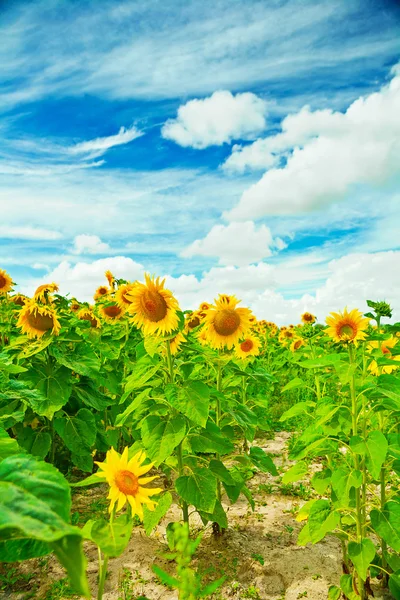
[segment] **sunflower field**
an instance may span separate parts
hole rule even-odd
[[[2,589],[12,590],[11,573],[20,573],[25,564],[41,565],[47,556],[63,565],[66,584],[56,597],[33,592],[32,597],[133,599],[146,597],[125,585],[132,575],[124,566],[122,579],[114,585],[111,566],[134,550],[135,534],[165,553],[151,556],[153,578],[160,587],[154,598],[194,600],[198,598],[320,598],[362,600],[373,596],[400,600],[400,323],[387,324],[392,308],[385,302],[367,301],[368,312],[340,307],[320,322],[309,311],[299,317],[300,324],[279,327],[271,321],[260,320],[233,295],[222,294],[211,304],[204,302],[193,311],[183,311],[162,279],[145,275],[145,282],[127,282],[106,271],[105,282],[94,293],[93,305],[60,295],[56,282],[40,286],[31,298],[21,295],[8,272],[0,269],[0,552]],[[291,597],[283,568],[281,589],[268,595],[254,584],[273,576],[264,567],[269,551],[278,557],[282,536],[268,547],[268,532],[257,543],[251,529],[232,520],[236,505],[242,507],[247,519],[262,517],[276,488],[297,498],[294,507],[276,519],[284,519],[297,561],[312,548],[333,548],[338,557],[330,578],[315,574],[315,581],[323,579],[324,596],[312,594],[310,586]],[[224,563],[224,551],[239,529],[256,551],[240,572],[237,556]],[[93,492],[99,509],[86,516],[75,500]],[[286,441],[279,452],[268,451],[268,441],[279,434]],[[210,553],[203,562],[211,568],[198,568],[206,538]],[[87,569],[95,550],[96,570]],[[241,577],[250,585],[243,589]]]

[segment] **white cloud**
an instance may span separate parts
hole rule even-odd
[[[61,233],[57,231],[45,229],[37,227],[27,226],[6,226],[2,225],[0,228],[0,238],[7,239],[36,240],[56,240],[63,237]]]
[[[215,225],[209,232],[204,239],[199,239],[195,241],[181,253],[182,257],[190,258],[197,255],[202,256],[218,257],[220,265],[227,265],[244,266],[261,260],[272,255],[274,249],[279,250],[285,248],[285,243],[280,239],[273,239],[270,229],[263,224],[257,229],[253,221],[248,221],[241,223],[231,223],[227,226],[221,225]]]
[[[102,242],[100,238],[96,235],[81,234],[76,236],[74,240],[74,245],[73,254],[102,254],[107,252],[111,249],[108,243]]]
[[[390,83],[378,92],[357,100],[351,104],[345,113],[335,113],[331,111],[317,111],[313,113],[306,108],[285,120],[283,133],[259,142],[255,148],[236,150],[224,166],[243,170],[246,166],[259,165],[262,161],[260,157],[265,150],[264,163],[276,161],[276,153],[284,154],[294,145],[293,153],[288,156],[286,165],[282,168],[273,168],[265,173],[261,179],[244,192],[238,205],[227,214],[227,218],[233,221],[252,218],[260,218],[266,215],[281,215],[314,210],[341,200],[347,196],[355,186],[362,184],[372,186],[384,185],[397,173],[400,157],[400,75],[396,75]]]
[[[190,146],[198,149],[202,149],[212,145],[220,145],[230,142],[235,139],[253,139],[265,129],[266,121],[267,103],[252,93],[242,93],[233,95],[228,91],[216,91],[209,98],[191,100],[178,108],[177,119],[169,119],[162,128],[162,137],[172,140],[184,147]]]
[[[113,147],[126,144],[143,135],[143,132],[139,131],[134,125],[130,128],[121,127],[118,134],[105,137],[101,137],[91,140],[78,143],[74,146],[67,148],[67,152],[73,155],[77,155],[88,154],[91,159],[102,155],[109,149]]]

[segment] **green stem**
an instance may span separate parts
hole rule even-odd
[[[382,465],[380,473],[380,508],[382,512],[384,510],[384,506],[386,502],[386,470],[385,465]],[[387,542],[380,537],[380,541],[382,553],[382,566],[383,570],[387,569],[387,562],[386,558],[387,550]],[[382,586],[385,587],[388,585],[388,575],[384,572],[382,580]],[[383,416],[380,413],[379,418],[381,432],[384,428]]]
[[[106,553],[104,556],[103,563],[101,563],[101,551],[98,546],[99,569],[99,585],[98,589],[97,600],[102,600],[104,591],[105,582],[107,574],[107,570],[109,557]],[[112,524],[114,517],[115,511],[115,507],[110,516],[110,524]]]
[[[167,339],[165,343],[166,347],[166,353],[167,363],[169,378],[169,382],[173,385],[175,378],[173,363],[170,346],[170,341]],[[178,468],[178,472],[180,477],[184,475],[183,452],[183,439],[177,447],[176,451],[177,453]],[[185,523],[189,524],[189,519],[188,504],[184,501],[182,501],[182,511],[183,519]]]
[[[50,422],[51,447],[50,458],[50,460],[51,464],[54,465],[55,459],[55,436],[54,421],[54,417]]]
[[[243,405],[246,405],[247,398],[246,389],[246,377],[242,375],[242,401]],[[244,429],[243,449],[245,453],[247,453],[249,449],[248,442],[247,444],[247,439],[245,430]]]
[[[217,373],[217,392],[218,392],[216,400],[216,417],[215,421],[218,428],[220,426],[221,414],[221,406],[219,394],[222,392],[222,370],[220,362],[218,360]],[[217,497],[219,501],[221,501],[222,493],[221,486],[221,482],[219,478],[217,480]],[[216,453],[216,459],[220,461],[220,455]]]

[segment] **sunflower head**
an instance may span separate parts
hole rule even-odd
[[[136,283],[127,283],[119,286],[115,293],[115,298],[118,305],[122,308],[128,308],[132,303],[130,299],[128,294],[135,288]]]
[[[128,447],[126,447],[121,456],[112,448],[108,451],[104,462],[96,462],[100,470],[95,474],[100,478],[107,481],[110,487],[108,498],[110,501],[109,511],[111,514],[116,504],[116,511],[121,510],[128,501],[133,515],[137,514],[143,520],[143,504],[150,510],[154,510],[156,503],[149,498],[162,492],[162,488],[147,488],[143,486],[158,477],[142,477],[153,467],[152,463],[145,465],[146,455],[141,451],[136,454],[132,459],[128,460]]]
[[[293,352],[295,352],[301,348],[305,343],[303,339],[301,338],[295,338],[292,342],[290,346],[290,350]]]
[[[186,339],[185,335],[181,332],[179,332],[176,336],[169,340],[171,354],[174,355],[178,352],[182,343],[186,341]]]
[[[112,290],[108,287],[104,285],[105,286],[100,286],[97,288],[95,293],[93,297],[95,301],[96,301],[107,296],[111,291]]]
[[[16,294],[10,297],[10,301],[16,305],[17,306],[23,306],[28,302],[31,300],[26,296],[22,294]]]
[[[160,278],[155,279],[146,274],[144,284],[138,282],[131,291],[126,294],[131,303],[129,310],[133,323],[143,331],[144,335],[168,335],[177,329],[179,324],[179,305],[172,292],[164,288],[165,280],[160,281]]]
[[[109,323],[114,323],[122,318],[125,312],[125,309],[121,308],[118,304],[114,303],[114,304],[105,305],[100,307],[100,312],[105,321]]]
[[[336,343],[354,343],[356,346],[358,341],[363,341],[366,337],[366,332],[369,322],[369,318],[364,318],[360,310],[354,309],[348,312],[346,307],[342,313],[336,313],[332,312],[326,319],[328,326],[326,332]]]
[[[100,328],[100,322],[98,318],[96,317],[91,309],[85,307],[80,310],[77,316],[81,320],[89,321],[91,323],[91,327],[94,328]]]
[[[211,306],[210,304],[206,302],[202,302],[199,307],[199,311],[207,311]]]
[[[19,314],[17,326],[21,328],[23,333],[27,335],[31,338],[39,338],[48,332],[52,333],[54,335],[58,335],[60,331],[61,327],[55,311],[52,307],[39,305],[33,300],[24,305]]]
[[[248,336],[235,346],[235,354],[237,358],[242,359],[247,359],[251,357],[257,356],[260,352],[260,346],[261,344],[259,339],[252,335],[248,335]]]
[[[8,273],[4,270],[0,269],[0,295],[8,293],[12,288],[13,284],[13,282],[11,278]]]
[[[202,313],[202,316],[199,311],[194,311],[187,315],[186,320],[186,330],[188,331],[196,329],[199,326],[206,315],[206,313]]]
[[[39,302],[43,304],[50,304],[53,300],[51,294],[59,291],[59,286],[55,283],[47,283],[49,284],[44,284],[38,287],[35,292],[33,298],[34,301]]]
[[[75,313],[77,313],[80,309],[80,304],[76,299],[72,299],[70,306],[70,310]]]
[[[205,319],[205,327],[208,343],[215,349],[227,347],[231,348],[248,334],[251,327],[250,318],[252,314],[248,308],[236,308],[239,301],[235,296],[221,295],[214,301],[214,305],[207,311],[207,315]]]
[[[110,270],[107,270],[105,273],[105,277],[106,277],[110,287],[113,288],[115,281],[115,279],[113,275]]]
[[[392,356],[391,350],[397,343],[399,339],[392,336],[391,337],[381,342],[375,340],[371,341],[368,345],[368,350],[371,351],[375,350],[379,348],[383,356],[391,359],[396,361],[400,361],[400,355]],[[384,365],[379,367],[376,361],[377,360],[373,360],[368,367],[368,370],[374,375],[389,374],[398,369],[397,365]]]
[[[316,320],[316,316],[309,312],[305,312],[301,315],[301,319],[302,323],[307,324],[311,324],[315,323]]]

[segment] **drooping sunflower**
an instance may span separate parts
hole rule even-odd
[[[197,335],[197,339],[202,346],[207,346],[208,344],[207,334],[205,329],[204,328],[200,330]]]
[[[127,294],[133,290],[136,284],[137,283],[126,283],[128,284],[123,284],[119,286],[115,293],[115,298],[118,305],[122,308],[128,308],[132,302],[129,298]]]
[[[22,294],[16,294],[10,297],[10,301],[16,305],[17,306],[23,306],[28,302],[30,301],[30,298]]]
[[[115,303],[115,304],[106,305],[100,307],[100,313],[106,322],[110,323],[114,323],[122,318],[125,312],[125,310]]]
[[[348,312],[346,307],[342,313],[338,313],[332,312],[326,319],[326,323],[330,326],[326,329],[326,333],[336,342],[341,343],[351,342],[357,345],[357,342],[365,339],[367,335],[365,331],[367,329],[369,322],[369,318],[364,318],[361,312],[357,309]]]
[[[113,288],[115,281],[115,279],[113,275],[110,270],[107,270],[105,273],[105,277],[106,277],[110,287]]]
[[[150,510],[154,510],[156,503],[150,497],[158,494],[163,491],[161,488],[145,488],[143,486],[157,478],[157,476],[147,477],[141,477],[145,474],[153,467],[153,463],[142,465],[146,458],[144,452],[139,451],[132,459],[128,460],[128,447],[125,447],[121,457],[112,447],[107,453],[105,462],[95,462],[101,470],[95,474],[100,478],[107,481],[110,487],[108,498],[111,500],[109,508],[110,514],[113,510],[115,505],[117,511],[121,510],[128,501],[133,514],[137,514],[143,520],[143,503]]]
[[[291,344],[290,346],[290,350],[293,352],[297,351],[298,350],[304,345],[305,345],[305,341],[301,338],[295,338]]]
[[[185,331],[187,332],[196,329],[201,323],[204,319],[206,315],[205,311],[201,316],[200,311],[194,311],[186,315],[185,326]]]
[[[93,297],[95,301],[99,300],[99,299],[104,297],[111,292],[110,288],[104,285],[105,286],[100,286],[97,288],[95,293]]]
[[[90,308],[86,308],[86,307],[81,309],[77,315],[80,320],[86,320],[90,322],[92,328],[100,328],[100,321],[94,314],[92,309]]]
[[[246,359],[255,356],[259,355],[261,343],[259,339],[254,336],[249,335],[245,339],[235,346],[235,354],[237,358],[242,359]]]
[[[240,302],[235,296],[219,295],[219,298],[214,300],[214,304],[208,311],[204,322],[207,340],[210,346],[216,349],[227,347],[229,349],[239,342],[239,340],[245,338],[251,329],[250,317],[253,316],[249,308],[237,308],[237,304]]]
[[[372,351],[378,348],[380,348],[382,355],[386,357],[396,361],[400,361],[400,355],[392,356],[391,349],[396,345],[399,340],[391,336],[389,339],[379,342],[376,340],[371,341],[368,345],[368,350]],[[376,360],[372,360],[372,361],[368,367],[368,370],[374,375],[389,374],[398,369],[399,367],[395,365],[388,365],[378,366]]]
[[[47,283],[49,284],[44,284],[38,287],[34,293],[33,300],[39,302],[43,304],[51,303],[52,301],[51,295],[59,290],[58,284],[54,283]]]
[[[13,283],[12,279],[9,275],[5,270],[0,269],[0,295],[8,293],[12,288]]]
[[[186,339],[185,335],[181,332],[180,332],[173,338],[169,340],[171,353],[173,355],[177,353],[182,343],[186,341]]]
[[[316,320],[316,316],[309,312],[305,312],[301,315],[301,319],[302,323],[307,324],[311,324],[315,323]]]
[[[178,311],[180,310],[178,302],[175,298],[170,290],[164,288],[165,280],[160,281],[160,278],[152,278],[147,274],[145,274],[145,284],[137,282],[133,289],[126,294],[128,299],[132,301],[128,311],[132,317],[133,323],[143,331],[144,335],[167,335],[178,328],[179,322]]]
[[[31,338],[39,338],[49,331],[54,335],[58,335],[60,331],[61,327],[54,309],[48,306],[41,306],[33,300],[24,305],[19,314],[17,326],[21,328],[23,333],[28,335]]]

